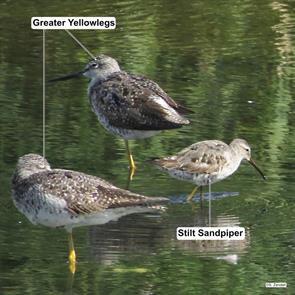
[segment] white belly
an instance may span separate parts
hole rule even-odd
[[[172,169],[167,170],[169,174],[173,177],[177,179],[191,182],[197,185],[198,186],[202,186],[209,185],[209,183],[213,184],[226,178],[235,172],[238,168],[240,164],[240,162],[236,161],[234,161],[229,164],[231,165],[220,167],[223,168],[216,172],[210,174],[202,173],[196,174],[198,173],[190,173],[185,171]]]
[[[116,220],[123,216],[136,213],[152,212],[156,209],[145,207],[129,207],[109,209],[89,214],[76,214],[67,209],[67,205],[65,201],[51,195],[49,196],[45,196],[38,191],[33,189],[22,195],[16,195],[13,191],[13,200],[18,210],[22,213],[34,224],[40,224],[49,227],[64,227],[68,230],[75,227],[90,225],[98,225],[107,223],[107,222]]]
[[[161,131],[155,130],[136,130],[120,128],[115,127],[110,125],[108,119],[103,116],[98,116],[98,118],[103,127],[111,133],[124,139],[125,140],[138,139],[142,139],[150,137],[160,132]]]

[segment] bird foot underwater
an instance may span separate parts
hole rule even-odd
[[[76,269],[76,254],[74,249],[72,249],[69,253],[68,259],[69,263],[69,271],[73,274],[75,273]]]

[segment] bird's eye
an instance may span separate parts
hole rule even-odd
[[[98,64],[97,63],[93,63],[89,66],[91,66],[91,68],[98,68]]]

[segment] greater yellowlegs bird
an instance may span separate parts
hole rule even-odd
[[[188,119],[185,118],[181,115],[187,111],[184,107],[175,102],[158,84],[142,76],[132,75],[121,70],[117,61],[109,56],[103,55],[99,55],[98,57],[90,61],[82,71],[51,80],[50,82],[65,80],[83,75],[90,78],[88,93],[92,110],[97,116],[101,124],[110,132],[124,139],[129,159],[130,170],[134,172],[135,166],[133,158],[128,144],[128,140],[146,138],[154,135],[162,130],[179,128],[190,123]]]
[[[104,180],[94,176],[75,171],[58,169],[51,169],[49,164],[46,159],[39,155],[35,154],[28,154],[19,158],[12,180],[12,194],[14,203],[18,210],[26,216],[32,223],[44,225],[50,227],[64,227],[69,234],[69,256],[70,268],[74,269],[76,257],[72,236],[72,228],[85,225],[98,224],[103,224],[129,214],[136,213],[149,212],[165,208],[161,204],[166,203],[168,199],[159,197],[148,197],[133,193],[116,187]]]
[[[199,186],[202,191],[202,187],[222,180],[234,173],[238,168],[242,160],[246,160],[253,165],[263,178],[266,179],[262,172],[255,163],[251,157],[251,149],[248,143],[243,139],[235,139],[228,145],[220,140],[208,140],[195,143],[179,152],[175,155],[167,157],[152,160],[152,162],[162,170],[167,171],[172,177],[183,180],[195,183],[197,186],[188,197],[187,200],[191,201]]]

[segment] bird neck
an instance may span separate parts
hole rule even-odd
[[[231,150],[232,157],[235,158],[235,161],[238,165],[238,167],[244,158],[239,151],[239,147],[233,143],[232,143],[228,146],[230,146]]]
[[[28,173],[28,171],[21,169],[16,169],[13,175],[12,179],[12,183],[15,185],[17,185],[17,184],[22,182],[27,179],[31,174],[32,176],[32,173]]]
[[[14,173],[13,178],[14,181],[19,182],[23,181],[29,178],[31,175],[42,172],[49,170],[51,170],[51,169],[47,167],[43,169],[41,169],[30,167],[17,167]]]
[[[91,78],[91,80],[90,80],[88,88],[90,89],[90,88],[101,81],[105,80],[107,76],[98,76]]]
[[[106,72],[101,72],[100,74],[93,77],[92,76],[88,86],[88,94],[89,94],[92,87],[97,84],[108,79],[109,77],[115,73],[119,73],[121,71],[110,71]]]

